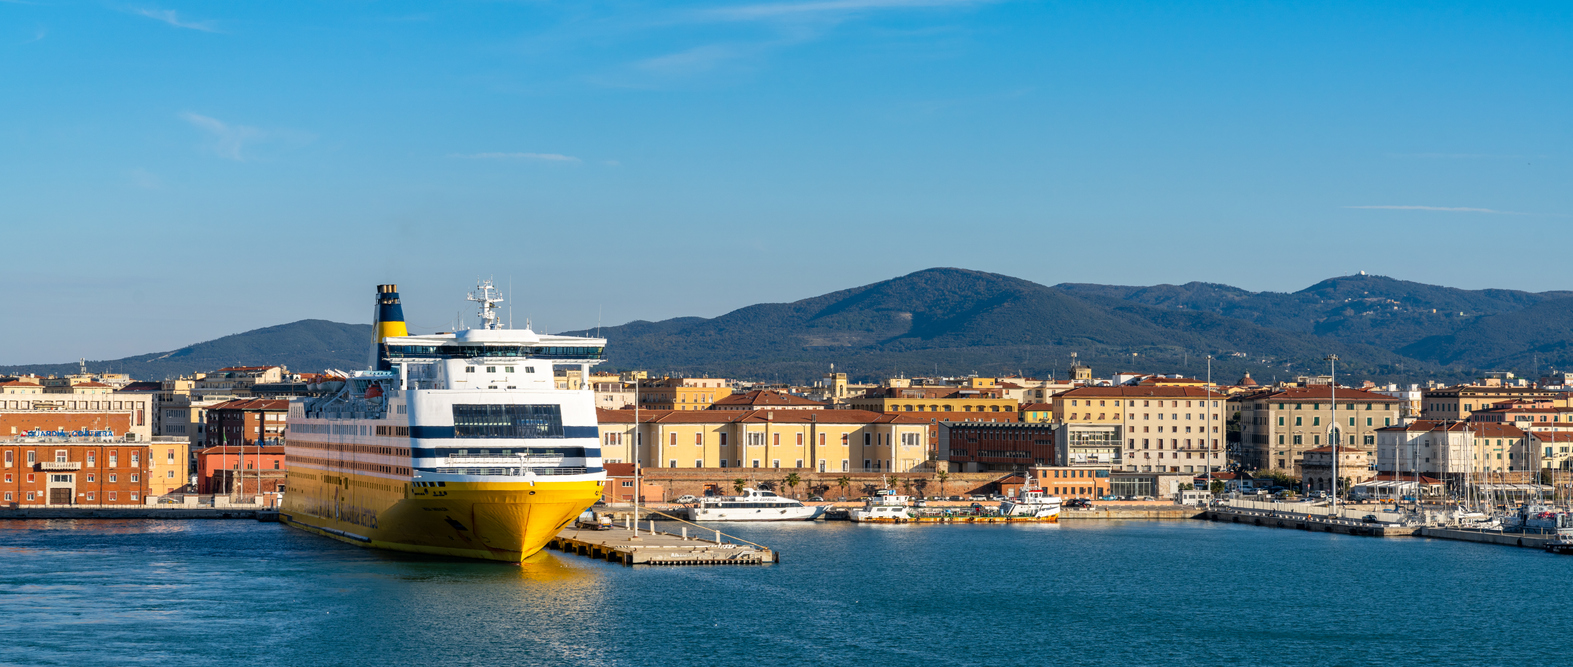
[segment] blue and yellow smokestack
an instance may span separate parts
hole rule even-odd
[[[376,370],[392,370],[389,362],[384,340],[389,337],[400,337],[409,335],[407,329],[396,285],[384,284],[377,287],[377,307],[374,314],[373,333],[372,367]]]

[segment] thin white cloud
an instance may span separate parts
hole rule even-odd
[[[743,50],[733,46],[721,45],[705,45],[679,52],[647,59],[634,64],[638,69],[667,75],[698,73],[712,70],[726,62],[746,55]]]
[[[254,156],[249,149],[255,145],[265,143],[281,145],[287,148],[303,146],[312,142],[317,138],[315,134],[287,129],[264,129],[256,127],[229,123],[207,116],[191,112],[182,112],[179,117],[208,134],[210,138],[207,148],[220,157],[237,161],[246,161]]]
[[[241,125],[234,125],[206,116],[190,112],[183,112],[180,117],[193,125],[209,133],[212,138],[211,149],[221,157],[238,161],[244,161],[243,149],[247,143],[261,140],[266,134],[258,128]]]
[[[212,21],[196,21],[181,19],[176,11],[147,8],[134,8],[129,10],[131,13],[163,22],[174,27],[215,33],[220,32]]]
[[[488,153],[464,154],[454,154],[449,157],[468,159],[533,160],[541,161],[579,163],[582,159],[575,157],[561,154],[549,153],[507,152],[486,152]]]
[[[1424,159],[1459,159],[1463,160],[1476,159],[1526,159],[1538,157],[1547,157],[1543,155],[1538,156],[1511,154],[1480,154],[1458,153],[1389,153],[1386,157],[1397,158]]]
[[[132,185],[138,188],[145,189],[158,189],[162,187],[162,179],[155,174],[141,168],[130,170],[127,175]]]
[[[1496,210],[1483,208],[1461,207],[1446,207],[1411,205],[1367,205],[1363,206],[1346,206],[1342,208],[1351,209],[1407,210],[1446,212],[1456,212],[1479,213],[1511,215],[1527,215],[1523,213]]]
[[[823,17],[862,13],[879,10],[932,8],[978,4],[988,0],[817,0],[806,2],[786,2],[757,4],[711,10],[703,14],[710,18],[723,20],[746,21]]]

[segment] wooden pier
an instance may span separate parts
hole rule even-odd
[[[779,553],[769,548],[726,535],[715,530],[691,525],[686,527],[687,533],[652,532],[646,527],[637,531],[621,526],[599,529],[588,527],[570,526],[548,543],[548,548],[629,565],[759,565],[779,562]]]

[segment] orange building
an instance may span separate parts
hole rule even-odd
[[[8,506],[137,505],[144,501],[148,482],[146,466],[149,454],[146,445],[117,442],[67,441],[58,442],[0,442],[0,481],[0,496]]]
[[[1110,470],[1105,468],[1066,467],[1035,467],[1033,471],[1039,485],[1052,494],[1066,499],[1079,498],[1094,500],[1110,494]]]
[[[266,480],[273,472],[287,470],[284,446],[217,446],[200,450],[197,454],[198,494],[245,492],[235,483],[253,474],[263,480],[263,490],[268,491]],[[251,483],[247,480],[243,489],[252,490]],[[233,471],[234,475],[222,473],[226,470]]]

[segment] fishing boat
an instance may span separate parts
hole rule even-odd
[[[854,508],[848,512],[848,519],[854,522],[866,522],[883,523],[906,522],[912,518],[909,512],[910,497],[896,494],[892,489],[880,489],[874,496],[866,497],[863,508]]]
[[[1010,519],[1057,522],[1060,514],[1062,502],[1060,497],[1048,495],[1045,489],[1039,487],[1029,473],[1022,488],[1016,497],[1004,499],[999,508],[999,514]]]

